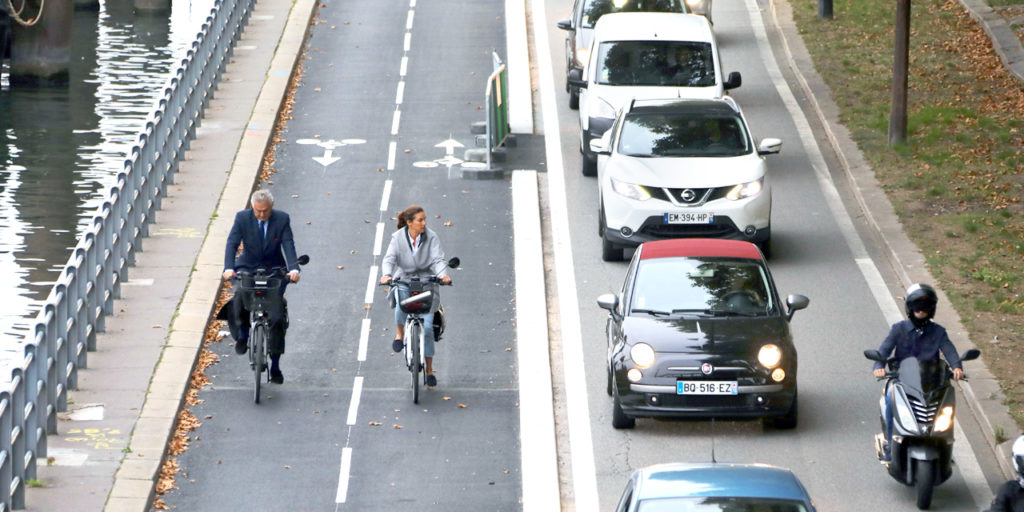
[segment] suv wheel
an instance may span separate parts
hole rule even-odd
[[[569,100],[568,105],[571,110],[579,110],[579,91],[577,88],[569,86]]]

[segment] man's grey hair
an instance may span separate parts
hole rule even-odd
[[[273,205],[274,201],[273,196],[269,190],[263,189],[259,189],[252,193],[250,200],[251,204],[254,204],[258,202]]]

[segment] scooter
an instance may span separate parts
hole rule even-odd
[[[867,359],[887,363],[885,387],[880,402],[882,432],[874,437],[877,457],[894,479],[906,485],[915,487],[917,508],[924,511],[930,507],[934,487],[946,481],[953,474],[951,457],[954,438],[953,429],[955,405],[955,391],[951,384],[952,372],[945,360],[922,361],[912,356],[901,361],[891,358],[887,360],[876,350],[867,350],[863,353]],[[978,349],[970,349],[961,356],[962,362],[976,359],[981,355]],[[890,460],[884,461],[886,432],[891,429]],[[892,409],[891,425],[887,426],[885,412],[887,399]]]

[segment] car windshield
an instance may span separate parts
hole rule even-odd
[[[801,503],[796,501],[764,498],[698,497],[650,499],[639,501],[638,512],[808,512],[806,507]]]
[[[717,112],[708,114],[694,113],[648,113],[628,115],[624,120],[619,139],[618,153],[636,157],[730,157],[748,154],[753,150],[742,119],[739,115],[722,114]]]
[[[760,316],[769,314],[774,308],[766,268],[754,260],[718,258],[696,258],[680,257],[642,260],[638,269],[631,300],[630,312],[647,315],[647,311],[667,312],[684,315],[689,314],[707,316]]]
[[[703,87],[715,86],[716,81],[711,43],[680,41],[608,41],[600,44],[596,65],[598,73],[596,82],[604,85]]]
[[[689,13],[683,0],[586,0],[583,9],[582,26],[586,28],[592,28],[601,16],[612,13],[625,12],[664,12]]]

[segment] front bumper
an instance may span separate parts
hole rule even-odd
[[[624,413],[634,417],[701,417],[757,418],[786,415],[790,410],[796,397],[796,385],[772,384],[762,385],[738,386],[738,395],[677,395],[675,385],[655,385],[631,383],[619,388],[619,400]]]

